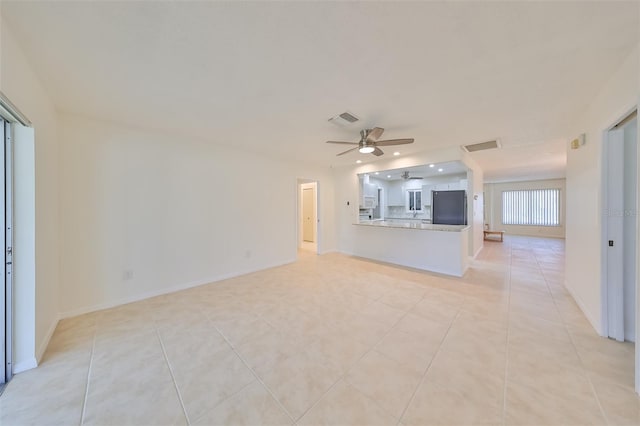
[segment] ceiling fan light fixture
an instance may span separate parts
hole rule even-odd
[[[359,152],[364,154],[368,154],[373,152],[375,149],[375,147],[371,146],[364,146],[360,148],[359,147]]]

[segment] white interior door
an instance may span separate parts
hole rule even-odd
[[[7,321],[7,294],[6,287],[2,285],[2,291],[0,291],[0,364],[2,367],[0,374],[0,384],[6,383],[10,377],[11,370],[6,368],[8,360],[7,353],[9,348],[8,341],[9,333]],[[0,118],[0,141],[2,146],[0,146],[0,163],[2,170],[0,174],[0,200],[5,201],[4,163],[5,153],[4,147],[5,143],[5,121]],[[0,210],[0,223],[5,224],[5,211],[4,206]],[[0,239],[2,239],[2,247],[5,248],[5,233],[0,231]],[[5,262],[1,262],[0,270],[2,271],[2,277],[5,277]],[[2,282],[5,282],[3,278]]]
[[[636,323],[636,285],[637,267],[636,263],[637,255],[637,150],[637,118],[630,121],[623,127],[624,135],[624,168],[623,172],[624,190],[624,203],[623,226],[624,241],[623,254],[623,312],[624,339],[635,343]]]
[[[607,238],[605,250],[607,250],[607,310],[608,336],[619,341],[624,341],[624,289],[623,285],[624,279],[623,267],[624,263],[623,251],[624,245],[624,178],[623,174],[624,166],[624,131],[620,129],[615,129],[608,132],[607,149]]]
[[[315,192],[313,188],[304,188],[303,191],[303,206],[302,210],[303,220],[303,240],[307,242],[315,242],[314,230],[315,218],[316,215],[315,210]]]

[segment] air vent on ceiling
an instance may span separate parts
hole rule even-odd
[[[501,147],[500,142],[497,140],[495,140],[479,143],[466,145],[461,146],[467,152],[475,152],[483,150],[496,149]]]
[[[356,116],[348,112],[344,112],[335,117],[330,118],[328,121],[332,122],[335,124],[351,124],[359,120]]]

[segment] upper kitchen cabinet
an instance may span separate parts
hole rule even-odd
[[[431,206],[431,202],[432,198],[431,191],[434,190],[434,185],[422,185],[422,204],[425,206]]]
[[[387,206],[405,206],[405,197],[403,185],[403,181],[393,181],[389,183],[387,195]]]
[[[444,191],[445,190],[466,190],[467,188],[467,179],[460,179],[462,180],[446,183],[440,183],[433,185],[432,190]]]
[[[377,207],[378,203],[378,185],[370,183],[368,175],[364,175],[359,177],[360,187],[360,196],[359,200],[360,208],[373,208]]]

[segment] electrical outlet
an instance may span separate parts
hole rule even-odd
[[[246,250],[245,254],[245,258],[247,259],[251,258],[252,254],[251,250]]]
[[[129,280],[133,279],[134,275],[134,271],[132,269],[128,269],[123,272],[123,280]]]

